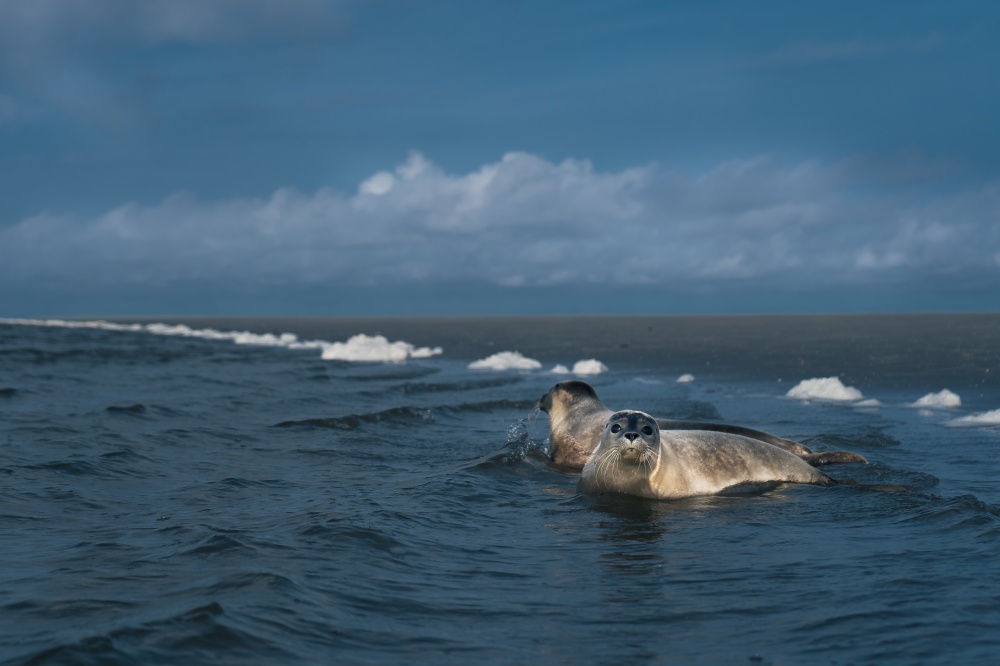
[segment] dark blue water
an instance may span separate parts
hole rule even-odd
[[[193,328],[298,334],[304,340],[344,341],[357,332],[443,349],[442,355],[396,363],[321,360],[320,351],[142,332],[0,323],[0,664],[355,664],[660,663],[835,664],[992,663],[1000,643],[1000,412],[1000,347],[1000,315],[924,317],[684,317],[563,319],[189,320]],[[576,478],[546,465],[547,417],[527,419],[537,398],[560,378],[547,369],[590,357],[604,362],[610,371],[589,378],[609,407],[638,408],[663,417],[727,420],[804,441],[816,450],[849,449],[865,455],[872,464],[825,468],[834,478],[908,486],[908,493],[879,492],[852,487],[790,487],[760,495],[665,502],[577,494]],[[801,380],[834,376],[880,404],[786,399],[783,394]],[[467,363],[507,349],[541,361],[537,371],[472,371]],[[920,410],[907,404],[946,388],[960,396],[961,407]]]

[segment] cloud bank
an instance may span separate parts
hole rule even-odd
[[[266,198],[206,202],[181,193],[149,207],[129,203],[90,220],[42,213],[0,229],[0,276],[6,281],[167,287],[176,282],[239,282],[246,285],[356,285],[432,284],[473,280],[501,286],[757,284],[762,287],[859,286],[884,281],[997,282],[1000,276],[1000,183],[992,182],[963,192],[933,196],[919,193],[858,194],[858,164],[823,165],[814,161],[785,167],[763,158],[727,162],[695,176],[653,165],[601,173],[588,161],[569,159],[557,163],[516,151],[466,174],[449,174],[416,152],[393,170],[374,173],[350,193],[325,188],[310,194],[282,188]]]

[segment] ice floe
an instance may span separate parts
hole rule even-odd
[[[986,412],[973,414],[948,421],[946,425],[959,426],[999,425],[1000,425],[1000,408]]]
[[[922,397],[908,406],[927,409],[948,409],[961,407],[961,400],[959,395],[947,389],[935,393],[930,393]]]
[[[853,405],[854,407],[865,408],[879,407],[882,403],[876,399],[865,399],[858,402]]]
[[[410,358],[418,359],[431,357],[443,353],[441,348],[416,347],[408,342],[400,341],[391,342],[385,337],[381,335],[370,336],[363,334],[358,334],[351,337],[346,342],[322,343],[322,360],[391,362],[396,363],[404,362]]]
[[[838,377],[806,379],[800,382],[786,393],[786,397],[803,400],[816,400],[846,402],[862,401],[864,397],[861,391],[853,387],[845,386]]]
[[[488,370],[497,371],[518,370],[527,371],[540,369],[542,366],[540,362],[534,359],[527,357],[516,351],[503,351],[473,362],[468,365],[468,369],[479,370]]]
[[[196,338],[217,341],[228,341],[236,344],[278,347],[300,350],[305,349],[319,350],[323,359],[357,362],[380,362],[399,363],[411,359],[429,358],[444,353],[441,347],[417,347],[405,341],[390,342],[385,336],[359,334],[351,337],[345,342],[331,342],[323,340],[301,340],[293,333],[255,333],[247,331],[222,331],[210,328],[198,329],[182,324],[151,323],[147,324],[126,324],[100,320],[84,321],[53,319],[1,319],[0,323],[83,329],[93,329],[123,332],[142,332],[157,335]]]
[[[608,367],[603,363],[596,359],[584,359],[576,362],[573,367],[572,374],[579,375],[595,375],[604,373],[608,371]]]

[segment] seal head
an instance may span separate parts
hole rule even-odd
[[[580,485],[585,492],[613,492],[644,496],[649,496],[649,478],[659,466],[661,434],[655,419],[640,411],[626,410],[612,414],[603,430],[600,445],[585,465]]]
[[[571,380],[557,383],[538,400],[537,407],[548,414],[550,421],[550,449],[552,462],[559,467],[571,470],[580,470],[600,440],[602,431],[611,412],[599,399],[593,387],[582,381]]]

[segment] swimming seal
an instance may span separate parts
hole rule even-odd
[[[584,493],[617,493],[656,499],[677,499],[697,496],[759,492],[789,483],[835,485],[835,481],[790,452],[754,439],[725,432],[681,430],[661,431],[655,419],[644,412],[626,410],[612,414],[602,432],[600,443],[583,468],[578,487]]]
[[[548,414],[550,421],[550,440],[551,460],[557,466],[571,470],[580,470],[600,442],[603,430],[613,411],[602,403],[593,387],[582,381],[570,380],[556,384],[538,400],[537,407]],[[747,427],[728,424],[666,419],[656,419],[660,431],[685,430],[702,430],[738,435],[767,443],[787,451],[813,466],[854,462],[867,463],[866,459],[858,454],[850,452],[831,452],[815,453],[800,443]]]

